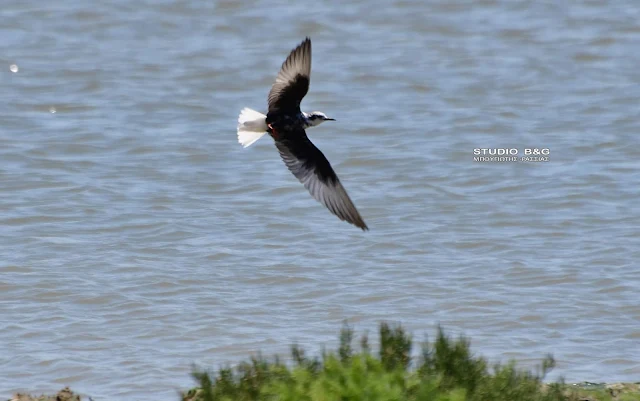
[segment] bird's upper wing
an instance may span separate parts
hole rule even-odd
[[[325,156],[308,138],[304,130],[300,129],[299,131],[282,139],[276,140],[276,145],[285,164],[295,177],[304,185],[314,198],[320,202],[339,218],[365,230],[369,230]]]
[[[269,112],[278,111],[290,112],[294,114],[299,112],[300,102],[307,93],[309,87],[311,67],[311,40],[307,37],[303,42],[292,51],[283,63],[274,83],[268,95],[268,100]]]

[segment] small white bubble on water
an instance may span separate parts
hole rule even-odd
[[[54,107],[50,107],[49,110],[51,114],[57,113],[56,112],[56,108]]]
[[[17,73],[19,70],[18,66],[15,64],[11,64],[10,67],[10,71],[14,73]]]

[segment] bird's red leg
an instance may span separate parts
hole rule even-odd
[[[271,135],[274,139],[278,139],[278,135],[276,131],[271,124],[268,124],[268,127],[271,131]]]

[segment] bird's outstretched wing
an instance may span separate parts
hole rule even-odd
[[[320,202],[341,220],[346,221],[365,231],[368,227],[360,215],[325,156],[308,138],[304,130],[299,130],[275,141],[276,145],[285,164],[292,173],[304,185],[314,198]]]
[[[307,37],[303,42],[294,49],[283,63],[268,96],[269,113],[277,111],[295,114],[300,113],[300,103],[308,91],[310,79],[311,65],[311,40]]]

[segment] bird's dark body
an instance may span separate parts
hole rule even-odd
[[[268,131],[271,135],[275,129],[278,138],[282,137],[283,138],[297,132],[301,129],[304,130],[305,126],[305,118],[301,112],[294,113],[278,111],[272,111],[267,114],[266,123],[272,127]]]

